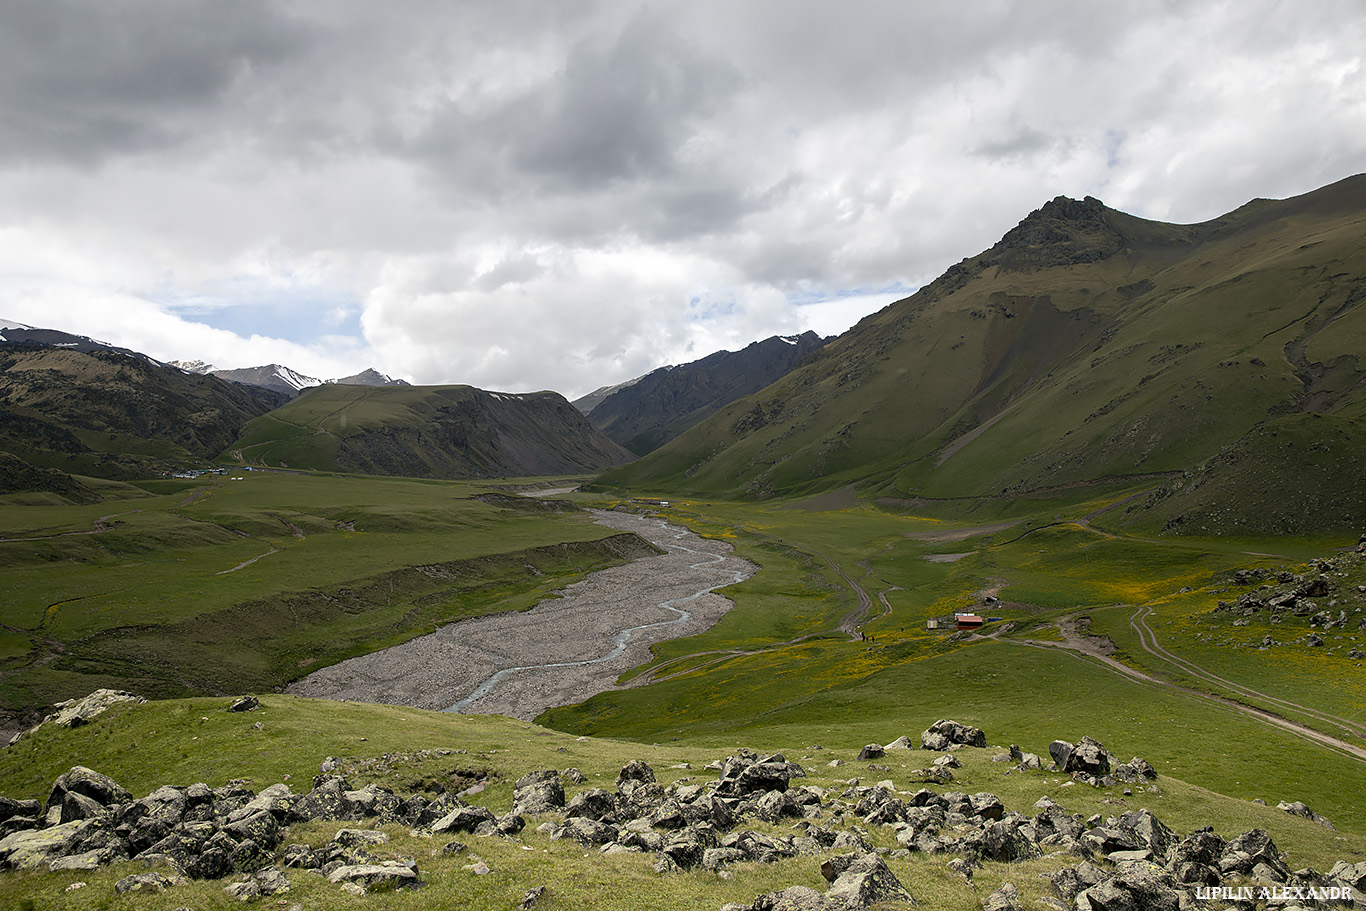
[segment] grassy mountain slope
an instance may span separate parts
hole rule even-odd
[[[953,267],[921,291],[867,318],[774,385],[732,405],[637,463],[607,473],[601,483],[718,495],[733,491],[756,497],[819,491],[857,481],[861,492],[894,497],[1010,496],[1080,483],[1171,478],[1196,469],[1222,477],[1199,488],[1254,493],[1252,480],[1213,461],[1226,446],[1254,463],[1265,456],[1276,428],[1298,426],[1304,415],[1325,415],[1346,436],[1366,432],[1366,374],[1358,355],[1366,337],[1366,177],[1355,177],[1292,200],[1258,200],[1218,219],[1190,227],[1149,222],[1106,208],[1097,200],[1056,199],[1033,213],[992,248]],[[1348,489],[1366,466],[1366,448],[1340,446],[1319,483],[1324,490]],[[1208,513],[1212,504],[1192,501],[1168,497],[1130,516],[1151,525],[1180,524],[1181,510]],[[1366,504],[1356,497],[1323,518],[1342,531],[1366,519]],[[1310,521],[1303,507],[1291,524]]]
[[[306,390],[298,398],[249,424],[240,438],[225,449],[224,458],[253,465],[339,471],[380,475],[453,479],[566,474],[599,470],[628,461],[632,456],[591,427],[587,420],[557,393],[509,394],[488,392],[467,386],[404,386],[382,387],[326,385]]]
[[[120,352],[97,350],[86,353],[70,349],[27,345],[4,345],[0,347],[0,448],[35,466],[92,476],[122,479],[145,476],[189,464],[204,464],[236,438],[248,421],[284,402],[284,397],[262,390],[234,385],[214,377],[195,375]]]
[[[826,342],[810,330],[798,336],[770,338],[752,343],[738,352],[720,351],[692,363],[657,370],[608,395],[587,413],[592,424],[637,456],[651,452],[729,403],[764,388],[788,372],[805,357]]]

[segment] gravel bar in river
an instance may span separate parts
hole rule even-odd
[[[649,660],[651,643],[693,635],[710,628],[733,604],[713,590],[748,578],[758,567],[732,554],[728,543],[702,538],[658,517],[594,510],[595,521],[618,530],[635,532],[668,552],[592,573],[526,611],[514,611],[460,621],[408,642],[322,669],[286,687],[294,695],[394,704],[471,713],[498,713],[531,720],[547,708],[580,702],[598,692],[615,689],[618,675]]]

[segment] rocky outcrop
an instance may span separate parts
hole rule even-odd
[[[125,702],[136,704],[144,703],[146,699],[127,692],[109,689],[99,689],[83,697],[58,703],[54,707],[57,711],[46,716],[43,721],[28,730],[16,734],[8,743],[13,744],[47,724],[65,728],[74,728],[86,724],[113,705]]]
[[[510,811],[468,805],[451,794],[402,796],[375,784],[355,788],[332,758],[303,794],[282,783],[254,792],[237,783],[162,787],[137,800],[116,782],[90,768],[74,767],[54,781],[46,803],[0,799],[0,824],[12,828],[0,841],[0,868],[18,870],[89,870],[118,861],[135,860],[154,869],[119,880],[119,892],[160,891],[194,880],[226,880],[224,891],[244,902],[288,890],[290,877],[312,870],[349,894],[422,887],[416,860],[389,853],[389,835],[373,826],[395,825],[433,836],[518,837],[529,823],[544,837],[569,840],[598,854],[649,854],[659,875],[698,870],[729,878],[740,865],[808,858],[828,885],[823,891],[800,885],[759,895],[748,905],[728,905],[729,911],[858,911],[922,903],[898,878],[896,864],[917,856],[945,864],[969,882],[982,864],[1015,864],[1048,855],[1077,861],[1048,875],[1057,900],[1080,911],[1190,908],[1199,888],[1255,883],[1335,890],[1346,897],[1366,886],[1366,864],[1337,863],[1327,874],[1291,870],[1268,832],[1256,828],[1228,841],[1208,827],[1181,837],[1148,809],[1086,818],[1045,797],[1024,813],[987,791],[964,792],[852,780],[840,791],[800,784],[804,769],[780,753],[741,751],[704,767],[715,774],[661,785],[650,765],[635,759],[622,768],[613,788],[587,786],[566,799],[565,782],[586,783],[577,770],[530,771],[515,783]],[[289,842],[291,825],[319,820],[341,822],[330,841],[319,847]],[[1106,754],[1096,741],[1084,738],[1064,754],[1060,766],[1079,756],[1076,775],[1091,775]],[[984,909],[1016,911],[1022,906],[1014,886],[1005,885],[982,898]],[[432,856],[465,852],[464,842],[449,841]],[[478,876],[490,872],[489,865],[477,858],[465,869]],[[751,819],[787,828],[759,832],[744,823]],[[1151,769],[1140,759],[1124,765]]]

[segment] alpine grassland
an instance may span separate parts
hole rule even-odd
[[[25,505],[31,495],[17,494],[0,512],[1,709],[23,716],[102,686],[132,689],[148,697],[272,690],[318,667],[410,638],[462,617],[530,607],[546,594],[589,571],[623,560],[633,547],[613,545],[611,532],[568,503],[519,498],[479,484],[239,470],[220,475],[119,486],[120,497],[87,506]]]
[[[1238,710],[1235,702],[1257,707],[1360,747],[1366,744],[1363,660],[1347,653],[1366,642],[1361,623],[1366,569],[1360,555],[1337,551],[1355,539],[1224,539],[1148,538],[1101,526],[1125,496],[1090,503],[1072,496],[999,521],[892,513],[868,501],[816,510],[800,502],[670,501],[669,518],[729,541],[763,570],[726,591],[737,606],[704,635],[655,647],[655,661],[629,676],[641,687],[599,694],[580,705],[551,710],[538,720],[557,730],[650,742],[682,741],[716,746],[774,739],[854,745],[916,734],[938,718],[953,718],[992,732],[1007,730],[1025,750],[1043,751],[1052,740],[1096,737],[1117,755],[1141,755],[1175,777],[1241,799],[1302,800],[1349,828],[1361,829],[1366,793],[1342,783],[1362,780],[1362,761]],[[1310,616],[1288,616],[1274,626],[1278,646],[1262,650],[1262,626],[1231,626],[1236,616],[1218,605],[1248,588],[1234,582],[1237,571],[1318,573],[1316,557],[1336,560],[1334,615],[1345,609],[1353,621],[1324,647],[1309,645]],[[1226,682],[1209,679],[1140,646],[1128,620],[1137,610],[1151,608],[1155,642]],[[954,611],[973,611],[994,619],[974,634],[954,631]],[[1313,754],[1316,774],[1304,774],[1305,752]]]
[[[666,789],[701,784],[716,774],[702,767],[742,746],[783,753],[808,771],[801,783],[835,795],[849,792],[851,779],[905,783],[925,768],[931,753],[893,750],[875,761],[858,761],[857,736],[872,728],[830,726],[842,741],[811,742],[812,725],[758,730],[717,743],[670,741],[654,744],[600,737],[584,738],[498,716],[461,716],[396,707],[263,695],[258,711],[230,714],[226,698],[177,699],[114,707],[83,728],[39,730],[0,754],[0,794],[42,800],[55,776],[77,763],[102,770],[140,797],[167,783],[203,782],[214,788],[234,783],[255,791],[282,782],[302,794],[325,758],[357,789],[372,783],[400,793],[436,794],[484,785],[465,800],[501,815],[511,806],[514,782],[533,769],[578,769],[583,781],[566,786],[568,798],[592,788],[613,789],[619,769],[634,759],[648,763]],[[399,823],[315,821],[290,826],[288,841],[322,850],[341,828],[365,827],[388,837],[373,853],[412,860],[425,888],[353,897],[311,871],[289,870],[290,891],[279,896],[285,908],[467,908],[479,911],[514,908],[531,889],[545,889],[536,907],[708,911],[794,885],[825,888],[816,860],[806,855],[770,863],[733,862],[725,878],[701,869],[659,875],[652,853],[603,854],[567,839],[553,839],[532,824],[513,837],[461,836],[468,850],[448,852],[449,837],[427,835]],[[1339,859],[1366,855],[1366,835],[1350,828],[1332,834],[1310,821],[1189,783],[1168,772],[1130,796],[1078,785],[1057,772],[1019,772],[992,760],[996,741],[1030,740],[1030,731],[1007,729],[986,749],[961,749],[953,787],[996,794],[1008,810],[1033,814],[1035,802],[1045,796],[1086,817],[1148,808],[1178,833],[1209,826],[1229,835],[1258,827],[1269,831],[1292,865],[1326,869]],[[241,907],[218,880],[190,880],[161,893],[115,898],[114,883],[143,868],[133,862],[118,862],[92,870],[10,872],[0,878],[0,904],[7,908],[96,910],[126,905],[163,911]],[[887,865],[922,906],[961,911],[980,909],[983,895],[1011,881],[1029,903],[1053,894],[1044,874],[1076,861],[1060,853],[1014,863],[984,862],[969,880],[948,869],[944,858],[917,853],[887,854]],[[791,822],[772,823],[750,818],[743,827],[773,838],[792,834]],[[867,825],[866,836],[875,848],[891,852],[898,847],[888,826]],[[878,731],[896,730],[891,718]],[[480,861],[490,872],[473,872]]]
[[[1086,486],[1096,494],[1125,485],[1148,485],[1149,495],[1124,507],[1124,523],[1140,531],[1212,535],[1358,535],[1366,504],[1359,479],[1366,470],[1360,352],[1366,334],[1359,277],[1366,273],[1366,177],[1359,176],[1294,199],[1255,202],[1198,226],[1148,222],[1107,208],[1097,200],[1057,199],[1034,212],[989,250],[964,260],[912,295],[872,314],[766,389],[729,405],[659,450],[604,474],[599,484],[709,499],[802,497],[855,484],[863,497],[913,500],[966,498],[1020,500]]]
[[[528,908],[527,891],[545,886],[535,908],[715,909],[795,884],[825,888],[816,856],[680,866],[660,846],[668,802],[695,807],[727,759],[795,770],[806,805],[765,818],[748,795],[743,826],[792,846],[816,825],[845,851],[874,849],[922,906],[968,911],[1009,880],[1026,908],[1052,897],[1044,873],[1076,865],[1086,845],[1030,837],[1029,860],[951,868],[941,849],[976,855],[969,841],[926,847],[873,818],[893,798],[905,812],[923,785],[1032,816],[1045,796],[1094,832],[1146,808],[1182,836],[1211,825],[1226,839],[1264,828],[1292,871],[1366,862],[1366,371],[1366,175],[1289,200],[1259,200],[1201,225],[1164,225],[1063,196],[1039,208],[996,244],[814,351],[769,387],[732,402],[633,463],[556,393],[502,394],[465,387],[319,387],[252,421],[218,457],[221,474],[120,484],[28,471],[24,489],[0,497],[0,706],[17,728],[56,702],[108,685],[154,700],[115,707],[81,728],[39,727],[0,752],[0,795],[44,800],[55,778],[76,764],[98,769],[141,797],[162,785],[290,784],[300,796],[332,773],[406,794],[457,796],[505,816],[522,775],[556,771],[570,793],[615,788],[624,763],[643,759],[660,779],[659,820],[631,815],[615,848],[564,838],[565,808],[451,843],[418,824],[300,821],[288,838],[323,850],[340,825],[381,828],[384,857],[420,866],[425,889],[368,898],[293,869],[280,908]],[[462,618],[527,608],[593,569],[655,552],[643,539],[595,525],[583,507],[648,511],[733,547],[760,570],[723,590],[734,606],[701,634],[655,643],[647,661],[604,690],[523,721],[280,696],[285,684],[341,659],[378,650]],[[2,908],[120,908],[112,888],[139,862],[0,876]],[[1095,737],[1117,762],[1142,757],[1159,777],[1115,783],[1055,770],[1049,744]],[[951,779],[914,746],[940,718],[982,728],[990,746],[954,749]],[[220,875],[137,898],[148,909],[236,907]],[[537,475],[573,475],[577,490],[542,499],[515,495]],[[860,748],[905,737],[913,747],[859,760]],[[262,708],[229,713],[230,697],[253,692]],[[1301,801],[1328,824],[1277,808]]]

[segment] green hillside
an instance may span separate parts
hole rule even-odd
[[[395,476],[459,479],[594,472],[629,460],[631,455],[599,433],[563,397],[555,393],[509,394],[488,392],[467,386],[414,386],[376,387],[327,384],[307,390],[294,400],[246,425],[240,438],[227,447],[221,458],[243,464]]]
[[[50,472],[126,480],[159,475],[188,467],[203,467],[242,431],[247,422],[285,401],[285,397],[267,390],[236,385],[214,377],[189,374],[130,353],[106,350],[88,352],[27,344],[0,344],[0,449],[20,461],[0,465],[0,490],[72,491],[81,500],[80,485]]]
[[[1292,200],[1258,200],[1218,219],[1189,227],[1148,222],[1085,200],[1057,199],[1034,212],[992,248],[955,266],[919,292],[867,318],[771,387],[730,406],[651,455],[603,475],[603,486],[759,498],[816,492],[855,483],[861,495],[894,498],[1016,497],[1079,484],[1140,483],[1163,490],[1127,516],[1143,528],[1349,531],[1366,523],[1366,494],[1355,481],[1366,468],[1366,448],[1350,442],[1366,431],[1366,373],[1359,360],[1366,330],[1366,177],[1356,177]],[[1315,463],[1311,482],[1319,499],[1285,497],[1273,479],[1306,454]],[[1248,473],[1239,467],[1269,463],[1279,468]]]

